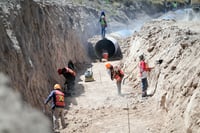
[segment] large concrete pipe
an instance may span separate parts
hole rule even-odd
[[[107,37],[107,38],[100,40],[96,43],[95,47],[94,47],[96,55],[100,58],[102,58],[102,54],[105,49],[108,53],[110,59],[112,57],[117,53],[119,46],[116,39],[115,39],[111,37]]]
[[[102,59],[102,55],[103,51],[107,51],[108,53],[108,58],[117,59],[121,59],[122,57],[122,53],[120,48],[120,44],[117,42],[120,42],[122,38],[123,39],[133,34],[133,30],[120,30],[122,31],[114,32],[107,34],[105,39],[103,39],[99,40],[100,36],[98,37],[95,36],[95,37],[88,39],[88,51],[91,58],[98,58]]]
[[[122,54],[121,52],[120,45],[119,45],[117,40],[125,38],[133,34],[133,30],[121,30],[121,31],[110,33],[107,37],[106,35],[106,39],[99,40],[96,44],[94,48],[95,50],[95,52],[98,58],[102,58],[102,53],[104,50],[108,51],[109,57],[110,58],[114,57],[118,57],[122,58]]]

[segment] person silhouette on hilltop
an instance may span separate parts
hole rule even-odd
[[[107,24],[105,14],[103,10],[101,13],[101,14],[99,22],[100,22],[101,26],[101,34],[103,40],[105,37]]]

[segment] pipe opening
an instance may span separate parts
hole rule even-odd
[[[106,39],[101,39],[103,40],[98,41],[95,46],[95,51],[96,55],[100,58],[102,58],[102,54],[105,49],[107,51],[109,55],[108,56],[109,58],[113,57],[113,54],[114,56],[116,52],[118,48],[118,46],[117,48],[115,43],[114,45],[114,42],[110,40]]]

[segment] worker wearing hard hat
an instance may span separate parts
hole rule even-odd
[[[117,88],[118,92],[118,95],[121,95],[121,83],[124,76],[124,72],[117,66],[113,67],[110,63],[106,63],[105,66],[108,72],[111,77],[111,80],[115,79],[116,81]]]
[[[113,80],[113,76],[114,72],[113,65],[109,64],[111,63],[106,63],[105,66],[107,71],[110,76],[111,80]]]
[[[64,119],[64,109],[65,105],[64,98],[64,93],[61,91],[62,89],[60,85],[61,84],[55,84],[54,86],[54,90],[52,90],[48,97],[45,101],[45,106],[52,98],[52,106],[51,106],[53,113],[53,128],[54,130],[58,130],[59,128],[59,123],[58,119],[60,118],[61,120],[62,128],[65,128],[66,126]]]
[[[118,95],[121,95],[121,83],[124,76],[124,72],[119,68],[121,67],[115,66],[113,72],[114,70],[113,75],[113,77],[116,81],[116,83],[118,91]]]
[[[102,39],[106,38],[105,37],[106,31],[107,23],[105,15],[105,14],[102,10],[101,15],[99,21],[101,25],[101,31]]]

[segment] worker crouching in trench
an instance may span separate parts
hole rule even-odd
[[[59,75],[63,75],[65,77],[65,81],[64,86],[65,86],[64,88],[64,92],[66,95],[67,96],[71,96],[75,95],[74,90],[75,90],[74,85],[75,87],[75,78],[76,74],[73,70],[68,67],[63,67],[65,68],[58,69],[58,73]]]

